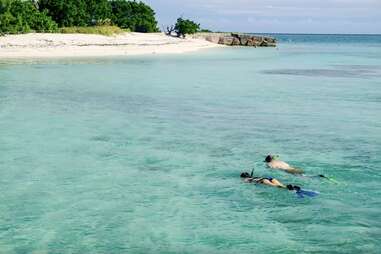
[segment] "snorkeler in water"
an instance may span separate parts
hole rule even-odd
[[[287,163],[278,159],[278,156],[271,155],[267,155],[269,156],[266,156],[265,161],[268,167],[272,169],[276,169],[284,171],[288,173],[295,174],[303,174],[304,172],[303,170],[298,168],[292,167]]]
[[[299,186],[288,184],[290,185],[286,185],[282,183],[276,179],[271,177],[261,177],[253,176],[254,168],[251,173],[245,172],[241,173],[240,177],[242,178],[245,183],[254,183],[263,184],[269,186],[281,188],[286,189],[290,191],[294,191],[297,195],[298,197],[302,198],[305,196],[313,197],[318,195],[318,193],[313,191],[302,190]]]
[[[247,172],[245,172],[241,173],[240,177],[242,178],[244,182],[249,183],[257,183],[266,185],[274,187],[285,188],[287,187],[282,183],[277,180],[277,179],[270,177],[261,177],[253,176],[253,170],[251,174],[250,174]]]
[[[269,168],[281,170],[288,173],[303,176],[301,177],[318,178],[323,178],[335,184],[339,184],[339,182],[332,178],[324,175],[323,174],[315,175],[305,175],[303,170],[298,168],[292,167],[287,163],[283,161],[279,160],[279,156],[277,155],[267,155],[264,162],[266,163]]]

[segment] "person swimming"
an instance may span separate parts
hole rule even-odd
[[[279,156],[270,155],[266,156],[264,163],[265,161],[267,165],[267,166],[272,169],[275,169],[282,170],[288,173],[295,174],[303,174],[304,172],[303,170],[298,168],[292,167],[287,163],[276,158]]]
[[[281,170],[291,174],[298,175],[303,177],[316,178],[321,178],[329,181],[335,184],[339,184],[341,183],[331,177],[326,176],[322,174],[314,175],[305,175],[305,172],[301,169],[293,167],[292,167],[287,163],[278,159],[280,157],[276,155],[267,155],[264,161],[269,168]]]
[[[245,172],[241,173],[240,177],[242,178],[244,182],[249,183],[257,183],[266,185],[274,187],[285,188],[287,188],[284,184],[280,182],[276,179],[271,177],[261,177],[253,176],[253,170],[251,174],[250,174],[247,172]]]
[[[318,192],[303,190],[299,186],[288,184],[287,186],[276,179],[271,177],[261,177],[253,176],[253,170],[250,175],[248,172],[242,172],[240,176],[242,180],[246,183],[255,183],[262,184],[273,187],[276,187],[289,190],[290,191],[294,191],[297,195],[299,198],[303,198],[305,196],[313,197],[318,195]]]

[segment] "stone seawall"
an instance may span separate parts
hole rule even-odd
[[[202,38],[208,41],[219,44],[230,46],[239,46],[260,47],[276,47],[276,39],[270,37],[246,34],[230,33],[200,33],[193,36],[195,38]]]

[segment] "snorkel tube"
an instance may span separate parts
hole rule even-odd
[[[277,160],[281,157],[278,155],[273,155],[271,156],[273,160]]]

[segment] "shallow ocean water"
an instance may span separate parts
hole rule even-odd
[[[162,55],[122,58],[0,61],[0,253],[290,253],[381,253],[381,173],[381,36],[375,36],[368,40],[347,39],[288,36],[284,35],[277,49],[222,48],[181,55]],[[299,199],[289,191],[242,183],[238,177],[242,170],[250,171],[253,166],[257,175],[272,176],[285,183],[292,183],[321,193],[318,197]],[[338,180],[338,184],[314,178],[296,177],[267,169],[262,161],[268,153],[279,154],[281,159],[306,170],[309,175],[324,174]]]

